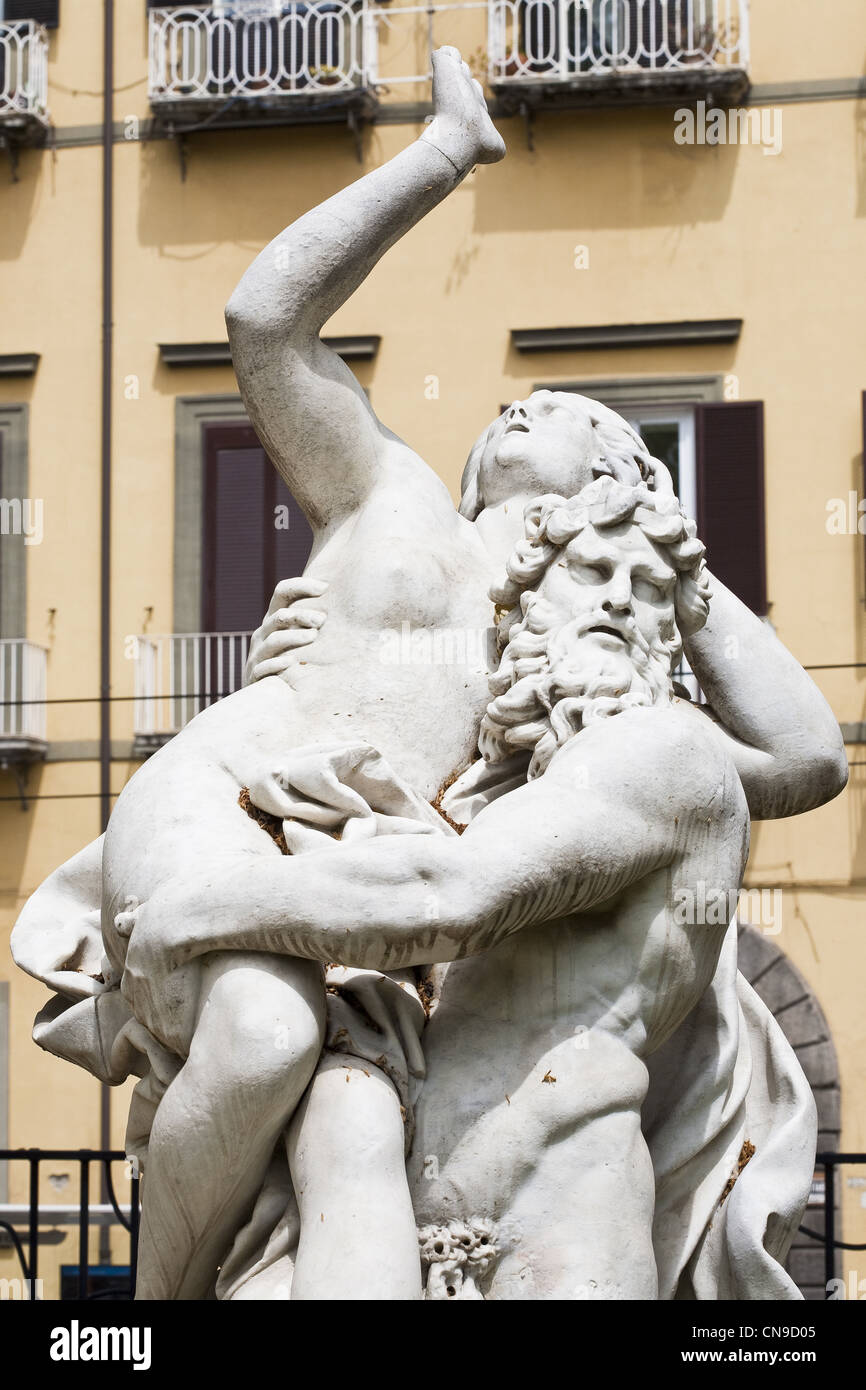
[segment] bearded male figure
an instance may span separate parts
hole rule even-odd
[[[137,917],[126,962],[132,996],[216,943],[384,970],[436,960],[451,962],[424,1040],[427,1062],[410,1173],[416,1215],[432,1244],[456,1221],[485,1243],[485,1297],[574,1298],[589,1288],[610,1299],[657,1298],[659,1285],[653,1241],[654,1174],[640,1122],[652,1057],[676,1032],[713,983],[727,927],[679,925],[673,908],[684,892],[737,892],[749,850],[749,811],[726,735],[672,690],[671,673],[681,651],[681,633],[695,633],[708,615],[702,548],[673,500],[603,478],[572,499],[543,497],[529,510],[527,542],[513,555],[499,600],[508,610],[501,624],[506,644],[480,740],[485,757],[454,783],[443,804],[457,821],[475,812],[462,838],[406,837],[205,875],[155,895]],[[306,1116],[317,1122],[317,1076],[305,1100]]]

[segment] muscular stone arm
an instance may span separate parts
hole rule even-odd
[[[753,820],[777,818],[805,812],[830,800],[844,788],[849,772],[839,725],[816,685],[774,633],[715,577],[711,578],[712,596],[709,619],[704,629],[685,643],[686,656],[706,694],[742,781]]]
[[[434,56],[434,121],[411,147],[294,222],[263,250],[232,294],[226,314],[235,369],[248,414],[267,452],[317,530],[357,511],[389,465],[421,467],[414,453],[379,423],[360,385],[339,357],[318,336],[323,325],[360,285],[387,249],[457,186],[474,164],[500,158],[505,149],[488,118],[480,92],[454,49],[440,49]]]
[[[172,966],[214,949],[265,950],[382,969],[454,959],[484,951],[523,927],[610,902],[638,879],[678,860],[695,835],[702,844],[709,824],[730,813],[730,780],[742,798],[731,761],[717,750],[698,721],[679,719],[671,712],[640,710],[617,716],[584,732],[555,756],[544,776],[506,795],[483,811],[460,839],[404,836],[374,841],[363,847],[257,862],[214,873],[181,888],[182,902],[152,905],[157,932],[170,915],[177,923],[168,949]],[[135,977],[147,978],[146,951],[135,961],[136,927],[126,965]]]

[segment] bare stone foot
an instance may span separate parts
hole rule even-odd
[[[443,46],[432,54],[434,119],[424,134],[460,168],[469,168],[476,164],[497,162],[505,156],[506,148],[490,117],[480,83],[473,78],[467,64],[461,59],[459,51],[451,46]]]

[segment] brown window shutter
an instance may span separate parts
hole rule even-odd
[[[261,619],[265,568],[263,549],[270,542],[265,516],[265,481],[268,462],[252,428],[246,425],[205,426],[202,571],[202,630],[211,632],[245,630],[256,626]]]
[[[59,0],[5,0],[4,17],[6,21],[33,20],[48,28],[57,28],[59,24]]]
[[[696,407],[698,531],[707,548],[707,562],[712,572],[759,616],[767,612],[765,542],[764,461],[764,402],[705,403]]]
[[[270,468],[270,479],[273,489],[270,504],[270,523],[275,533],[274,567],[267,588],[267,604],[277,581],[301,575],[306,567],[312,546],[312,530],[304,513],[274,468]]]
[[[204,425],[203,436],[202,630],[206,632],[246,631],[257,627],[267,609],[276,581],[303,573],[312,546],[312,532],[304,514],[276,472],[251,426],[245,422]],[[277,505],[288,509],[277,516]],[[288,527],[276,525],[288,518]]]

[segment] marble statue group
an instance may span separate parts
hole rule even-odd
[[[293,223],[259,254],[231,297],[226,313],[236,372],[250,422],[314,529],[307,572],[282,583],[252,645],[244,688],[206,709],[136,771],[119,798],[106,834],[56,871],[28,901],[12,937],[16,961],[54,991],[35,1023],[36,1042],[114,1085],[136,1076],[126,1140],[144,1175],[137,1297],[144,1299],[796,1299],[784,1260],[813,1176],[816,1122],[810,1089],[776,1021],[737,971],[736,923],[676,915],[683,898],[736,900],[748,856],[750,820],[802,813],[839,793],[847,775],[838,724],[811,680],[766,625],[709,573],[694,522],[684,515],[667,472],[625,420],[598,402],[568,392],[538,391],[508,407],[477,440],[465,468],[459,512],[434,471],[378,419],[352,374],[319,332],[392,245],[474,169],[505,154],[479,90],[453,48],[434,54],[434,118],[411,147]],[[406,624],[411,632],[466,634],[456,660],[383,660],[383,635]],[[674,676],[685,654],[707,700],[694,704]]]

